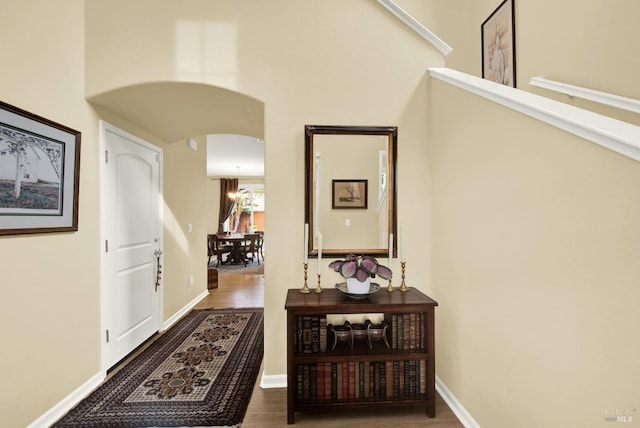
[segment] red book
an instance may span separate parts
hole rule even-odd
[[[331,363],[324,363],[325,369],[325,399],[331,399],[332,397],[332,374]]]
[[[348,398],[352,399],[355,398],[355,363],[353,362],[349,362],[348,365],[348,370],[349,374],[348,379]]]

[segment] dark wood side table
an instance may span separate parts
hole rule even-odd
[[[315,409],[328,410],[347,407],[416,406],[425,406],[427,416],[435,418],[435,369],[434,310],[439,303],[411,286],[407,292],[395,291],[390,293],[383,288],[364,299],[353,299],[336,289],[325,289],[320,293],[301,294],[298,289],[289,289],[285,305],[287,312],[287,423],[294,424],[294,412]],[[348,342],[339,344],[334,350],[326,344],[329,340],[332,344],[331,330],[327,329],[327,314],[382,314],[389,347],[382,341],[377,341],[371,349],[365,341],[355,341],[352,348]]]

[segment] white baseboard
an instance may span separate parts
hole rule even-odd
[[[198,303],[208,295],[209,291],[205,290],[203,292],[190,302],[188,303],[180,310],[164,322],[162,328],[162,332],[170,327],[198,304]]]
[[[287,375],[285,374],[269,375],[265,375],[263,371],[260,383],[260,387],[264,389],[281,388],[287,388]]]
[[[441,380],[437,375],[436,378],[436,390],[460,421],[466,428],[480,428],[480,426],[452,393]]]
[[[83,399],[91,393],[95,388],[101,384],[105,377],[104,373],[100,372],[93,376],[82,385],[61,401],[29,425],[28,428],[45,428],[49,427],[55,422],[63,416]]]

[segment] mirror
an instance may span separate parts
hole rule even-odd
[[[392,257],[396,256],[397,240],[396,173],[397,127],[325,126],[305,125],[305,223],[309,223],[309,236],[308,251],[310,257],[318,257],[318,233],[322,234],[322,256],[343,256],[350,253],[388,257],[390,244],[389,237],[392,232],[395,237],[391,246]]]

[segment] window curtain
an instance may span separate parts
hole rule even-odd
[[[223,224],[229,217],[234,206],[234,201],[230,200],[228,196],[229,193],[236,193],[238,190],[238,179],[228,178],[222,178],[220,181],[220,199],[219,222],[218,233],[224,232],[223,228]]]

